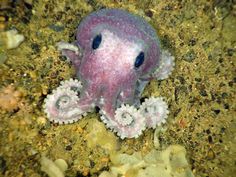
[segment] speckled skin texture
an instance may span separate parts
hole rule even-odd
[[[51,121],[62,123],[71,123],[78,120],[82,114],[86,113],[96,106],[100,109],[101,118],[106,124],[110,128],[118,134],[122,138],[128,137],[130,138],[139,136],[145,127],[154,128],[166,119],[168,112],[166,103],[160,98],[154,98],[147,100],[140,107],[140,97],[146,84],[151,78],[162,79],[167,77],[173,69],[174,61],[173,57],[167,52],[161,52],[158,38],[154,29],[145,21],[141,18],[119,9],[102,9],[87,16],[80,24],[76,33],[76,41],[72,44],[61,42],[58,44],[58,48],[72,63],[76,70],[76,75],[79,81],[75,80],[71,80],[64,83],[50,96],[46,100],[45,111]],[[78,97],[73,91],[74,87],[79,93]]]
[[[70,59],[76,68],[78,77],[82,82],[84,87],[82,93],[80,101],[81,105],[85,105],[88,106],[94,103],[107,113],[108,116],[112,117],[119,103],[127,103],[132,104],[136,101],[135,98],[139,95],[135,95],[135,90],[137,86],[137,80],[141,81],[158,66],[159,62],[160,52],[159,43],[155,32],[146,21],[140,18],[129,14],[124,11],[112,9],[114,10],[103,10],[93,13],[84,19],[79,26],[76,34],[77,38],[76,44],[81,47],[83,51],[80,63],[78,61],[78,56],[71,54]],[[134,65],[135,59],[141,50],[145,52],[145,60],[143,64],[140,68],[135,68]],[[100,47],[95,50],[91,47],[93,39],[98,34],[102,34],[102,41]]]

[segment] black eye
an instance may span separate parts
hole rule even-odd
[[[97,49],[100,45],[102,40],[102,37],[100,33],[99,35],[95,36],[93,40],[92,47],[93,49]]]
[[[134,65],[137,69],[139,67],[143,64],[144,60],[144,52],[140,52],[138,56],[136,58]]]

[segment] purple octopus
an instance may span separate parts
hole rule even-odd
[[[72,79],[65,81],[45,99],[45,111],[49,120],[61,124],[73,123],[78,120],[96,107],[100,108],[101,119],[106,125],[110,129],[115,132],[122,138],[129,138],[138,137],[145,128],[154,128],[167,119],[168,107],[161,97],[156,98],[152,97],[145,100],[141,105],[140,98],[144,88],[151,79],[166,79],[173,69],[174,63],[174,58],[166,51],[160,51],[160,43],[154,29],[143,19],[137,16],[131,14],[123,10],[115,9],[103,9],[92,13],[85,18],[80,24],[76,33],[76,41],[71,44],[64,42],[58,43],[58,48],[62,53],[72,64],[75,67],[78,80]]]

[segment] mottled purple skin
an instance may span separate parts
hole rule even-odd
[[[106,116],[113,119],[116,108],[120,106],[121,103],[135,104],[139,103],[139,98],[144,86],[145,86],[151,73],[157,68],[160,62],[160,50],[159,41],[155,31],[149,24],[140,17],[132,15],[125,11],[116,9],[104,9],[95,12],[86,17],[80,24],[76,33],[76,40],[75,44],[81,49],[82,55],[77,55],[71,51],[64,51],[64,54],[69,57],[76,70],[77,76],[82,83],[83,89],[81,92],[79,106],[85,111],[95,105],[99,107]],[[144,63],[138,68],[134,68],[134,62],[140,51],[143,51],[145,56]],[[99,34],[102,34],[102,42],[100,47],[96,50],[92,49],[92,44],[94,37]]]

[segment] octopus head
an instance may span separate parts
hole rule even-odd
[[[101,79],[106,80],[106,78],[123,78],[138,80],[136,79],[144,77],[152,72],[159,64],[160,51],[159,42],[156,33],[150,25],[140,17],[131,14],[125,11],[116,9],[104,9],[91,14],[84,19],[79,26],[76,35],[77,39],[76,44],[83,50],[83,56],[78,71],[78,76],[81,78],[88,76],[99,78],[98,76],[102,76]]]

